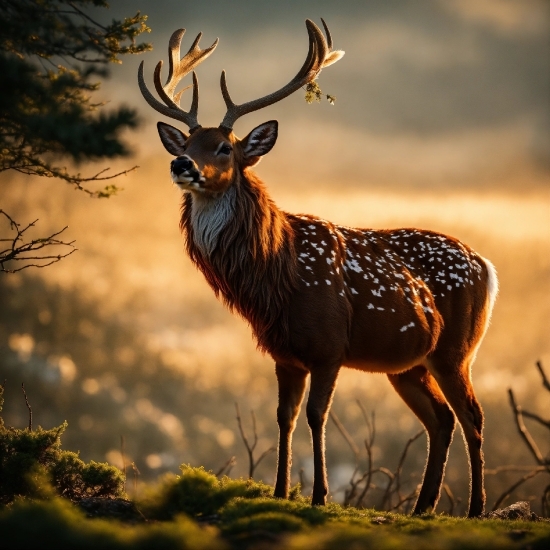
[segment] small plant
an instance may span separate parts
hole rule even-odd
[[[317,82],[313,80],[306,85],[305,90],[305,101],[309,104],[313,103],[314,101],[321,102],[323,95],[325,95],[328,102],[332,105],[335,105],[336,97],[329,94],[323,94],[323,93]]]
[[[122,497],[124,493],[124,477],[122,472],[117,468],[108,464],[94,462],[86,463],[80,459],[77,453],[61,450],[61,436],[67,428],[66,422],[56,428],[44,429],[40,426],[33,430],[31,423],[27,429],[19,429],[5,426],[4,422],[0,415],[0,504],[6,505],[18,497],[32,497],[39,498],[44,496],[49,481],[56,493],[73,501],[77,501],[87,497],[98,497],[111,498]],[[0,385],[0,413],[4,401],[3,396],[5,385]]]

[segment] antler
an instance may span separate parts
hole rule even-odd
[[[230,131],[237,119],[246,114],[263,108],[279,101],[316,79],[322,69],[336,62],[346,53],[340,50],[332,51],[332,38],[325,21],[321,18],[326,34],[326,40],[318,26],[307,18],[306,25],[309,37],[309,51],[303,66],[293,79],[285,86],[279,90],[261,98],[237,105],[232,101],[227,88],[225,70],[221,76],[221,91],[227,107],[227,112],[220,126]]]
[[[150,106],[162,114],[185,123],[191,131],[201,127],[197,120],[199,95],[198,82],[195,72],[193,72],[193,94],[191,106],[189,112],[184,111],[179,104],[182,93],[189,88],[189,86],[174,95],[175,89],[181,80],[199,64],[211,54],[218,44],[218,38],[209,48],[202,50],[198,45],[203,33],[199,33],[186,55],[179,60],[181,42],[186,29],[178,29],[172,35],[169,42],[169,72],[166,84],[161,86],[160,74],[163,62],[159,60],[154,72],[154,83],[157,91],[164,104],[158,101],[148,89],[143,77],[144,61],[140,64],[138,72],[138,83],[143,96]]]

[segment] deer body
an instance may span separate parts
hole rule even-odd
[[[414,512],[419,513],[434,508],[439,497],[447,457],[457,417],[463,429],[470,458],[471,492],[469,516],[481,515],[484,506],[482,438],[483,414],[471,385],[470,368],[489,322],[498,287],[494,266],[455,238],[419,229],[377,230],[342,227],[310,215],[295,215],[282,212],[270,198],[261,180],[251,169],[273,146],[277,138],[277,124],[274,120],[261,125],[240,141],[230,129],[235,117],[265,105],[266,97],[237,107],[231,100],[222,76],[222,89],[229,111],[219,128],[200,128],[196,119],[198,88],[194,77],[193,117],[183,111],[177,115],[192,128],[189,136],[167,124],[159,123],[159,134],[167,150],[177,158],[171,162],[171,179],[185,192],[180,223],[189,255],[218,297],[250,323],[259,347],[275,359],[279,391],[277,416],[280,432],[275,496],[286,498],[289,494],[292,435],[310,375],[310,390],[306,410],[312,436],[314,459],[313,504],[325,504],[328,488],[326,472],[324,430],[340,367],[345,366],[368,372],[385,372],[394,388],[424,425],[429,437],[428,463]],[[303,68],[284,90],[311,80],[338,52],[331,52],[331,39],[327,27],[328,46],[318,28],[308,21],[310,52]],[[175,85],[170,81],[162,88],[156,67],[155,86],[168,107],[173,110]],[[181,64],[195,64],[214,49],[198,50],[198,38]],[[140,67],[140,86],[148,102],[163,113],[145,87]],[[171,40],[171,75],[176,72],[174,50]],[[181,30],[173,34],[181,41]]]

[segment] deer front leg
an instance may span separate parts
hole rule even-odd
[[[306,408],[308,423],[311,431],[314,460],[314,477],[312,499],[312,505],[325,505],[328,492],[328,486],[325,456],[325,427],[337,380],[339,369],[339,368],[311,370],[311,379],[310,392]]]
[[[279,390],[279,400],[277,412],[277,419],[279,427],[279,440],[277,474],[274,496],[280,498],[288,498],[289,494],[292,457],[291,453],[292,435],[296,425],[296,420],[298,416],[305,391],[308,372],[303,370],[276,364],[276,372]]]

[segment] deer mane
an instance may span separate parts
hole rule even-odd
[[[231,203],[217,207],[200,208],[196,203],[202,199],[186,193],[182,202],[180,228],[184,236],[186,249],[191,259],[203,274],[216,295],[232,310],[236,311],[250,323],[256,337],[259,349],[265,352],[283,354],[288,342],[289,328],[287,307],[290,295],[297,286],[297,262],[294,247],[294,233],[285,213],[279,210],[268,194],[262,181],[250,169],[241,172],[229,190],[217,200]],[[217,215],[217,219],[207,223],[201,223],[198,217],[209,214]],[[207,231],[207,234],[198,235],[196,231]],[[219,220],[221,212],[225,220]]]

